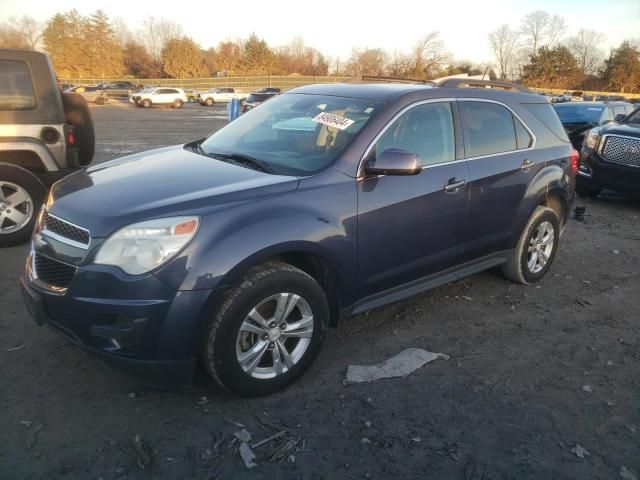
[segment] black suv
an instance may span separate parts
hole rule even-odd
[[[190,383],[198,358],[217,382],[239,395],[260,395],[276,391],[303,373],[320,351],[326,326],[353,315],[499,265],[507,278],[525,284],[541,280],[553,262],[572,202],[578,157],[547,99],[510,84],[465,81],[448,81],[435,88],[405,84],[341,84],[304,86],[282,93],[206,138],[192,143],[143,152],[95,166],[57,183],[40,215],[22,281],[26,302],[38,323],[48,323],[73,342],[159,387]]]
[[[582,196],[595,197],[604,189],[608,189],[631,195],[640,195],[640,109],[636,109],[633,113],[623,118],[618,118],[618,122],[609,123],[603,126],[591,129],[586,136],[582,149],[577,181],[577,193]]]

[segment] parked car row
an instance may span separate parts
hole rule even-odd
[[[597,102],[597,101],[553,105],[573,145],[580,153],[576,190],[579,195],[586,197],[596,197],[605,189],[611,190],[630,195],[640,195],[640,108],[628,102],[616,101]]]
[[[180,88],[168,87],[148,87],[136,92],[129,94],[129,101],[140,107],[149,108],[154,105],[166,106],[170,106],[174,108],[181,108],[185,103],[197,101],[201,105],[210,107],[216,104],[228,103],[235,99],[239,100],[242,105],[242,112],[248,111],[256,107],[265,101],[280,93],[280,89],[268,87],[260,89],[250,94],[243,93],[232,87],[226,87],[214,88],[204,91],[197,92],[191,91],[186,91]]]

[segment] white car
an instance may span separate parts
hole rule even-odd
[[[202,105],[211,106],[215,103],[226,103],[234,99],[244,100],[248,96],[239,92],[234,88],[230,87],[222,87],[220,88],[213,88],[207,91],[198,93],[196,99]]]
[[[174,108],[181,108],[183,104],[188,102],[188,98],[183,89],[171,87],[150,87],[129,95],[129,101],[143,108],[149,108],[153,105],[170,105]]]

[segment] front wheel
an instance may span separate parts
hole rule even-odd
[[[46,190],[42,183],[30,172],[19,167],[7,166],[0,166],[0,247],[4,247],[22,244],[28,241],[33,230],[38,211],[45,198]]]
[[[179,99],[178,99],[174,101],[172,105],[174,109],[175,108],[178,109],[182,108],[183,104],[183,101]]]
[[[223,387],[239,396],[259,396],[273,393],[302,375],[320,351],[329,314],[327,303],[323,290],[315,280],[304,272],[288,264],[274,262],[257,267],[250,271],[241,284],[229,293],[219,310],[208,326],[203,351],[204,363],[211,376]]]
[[[556,212],[550,207],[538,206],[524,228],[515,250],[502,266],[502,271],[505,277],[515,282],[525,284],[536,282],[544,276],[550,267],[555,257],[559,243],[560,221]]]
[[[214,100],[211,98],[207,98],[204,103],[205,103],[205,105],[210,107],[211,106],[214,104]]]
[[[150,100],[146,99],[139,104],[144,108],[150,108],[152,104],[152,102]]]

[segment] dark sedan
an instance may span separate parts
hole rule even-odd
[[[577,150],[580,151],[586,134],[590,129],[607,124],[616,120],[620,120],[633,111],[633,105],[626,102],[594,102],[574,102],[568,103],[552,104],[561,121],[572,143]]]
[[[279,94],[272,91],[270,92],[257,92],[251,93],[243,103],[242,106],[242,112],[244,113],[258,106],[269,99]]]

